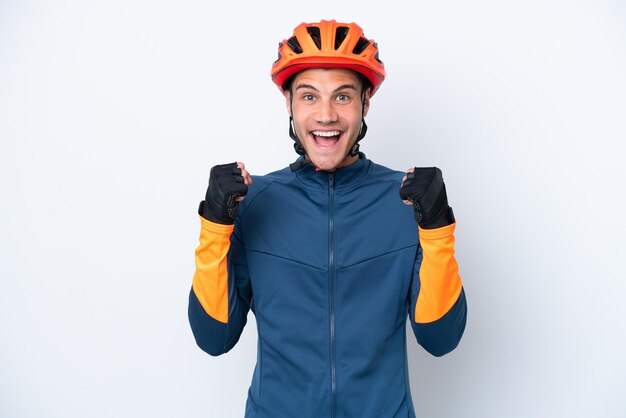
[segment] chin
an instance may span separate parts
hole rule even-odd
[[[320,158],[315,156],[310,158],[314,166],[321,170],[328,171],[333,171],[339,167],[344,159],[334,158]]]

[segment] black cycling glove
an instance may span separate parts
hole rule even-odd
[[[229,225],[232,225],[239,211],[239,203],[235,198],[247,195],[248,187],[244,182],[241,169],[237,167],[237,162],[228,164],[213,166],[210,172],[209,185],[206,194],[205,200],[200,203],[199,214],[206,219],[212,222]]]
[[[454,223],[454,216],[452,210],[448,204],[446,192],[441,170],[435,167],[419,168],[416,167],[412,173],[407,173],[407,178],[402,185],[400,191],[400,197],[404,200],[409,200],[413,202],[415,218],[419,226],[425,229],[433,229],[449,225]]]

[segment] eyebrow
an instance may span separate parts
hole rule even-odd
[[[344,84],[334,89],[333,93],[335,93],[341,90],[347,89],[351,89],[352,90],[357,91],[356,85],[352,84]],[[297,86],[296,86],[295,90],[304,89],[310,89],[315,91],[319,91],[318,89],[313,86],[309,84],[301,84]]]

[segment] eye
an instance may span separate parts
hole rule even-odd
[[[344,94],[342,93],[337,95],[337,101],[342,102],[348,102],[350,100],[350,96],[348,94]]]
[[[304,94],[303,96],[303,100],[306,101],[310,101],[314,100],[314,95],[312,94]]]

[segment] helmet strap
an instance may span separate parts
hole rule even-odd
[[[306,152],[299,139],[296,133],[295,132],[294,126],[293,117],[290,116],[289,121],[289,136],[294,140],[294,144],[293,144],[295,152],[300,155],[305,155]]]
[[[358,155],[360,146],[358,142],[363,139],[367,132],[367,125],[365,122],[364,117],[362,117],[362,121],[359,133],[353,146],[348,155],[349,156],[353,157]],[[362,98],[362,115],[364,115],[365,109],[365,99],[366,91],[367,90],[363,89]]]
[[[294,141],[294,150],[298,155],[305,156],[306,152],[295,131],[294,123],[292,115],[293,115],[293,96],[290,91],[290,106],[289,129],[289,135]]]
[[[357,156],[359,152],[360,145],[359,142],[365,135],[367,131],[367,126],[364,119],[362,119],[361,127],[358,135],[354,144],[352,148],[348,154],[350,156]]]

